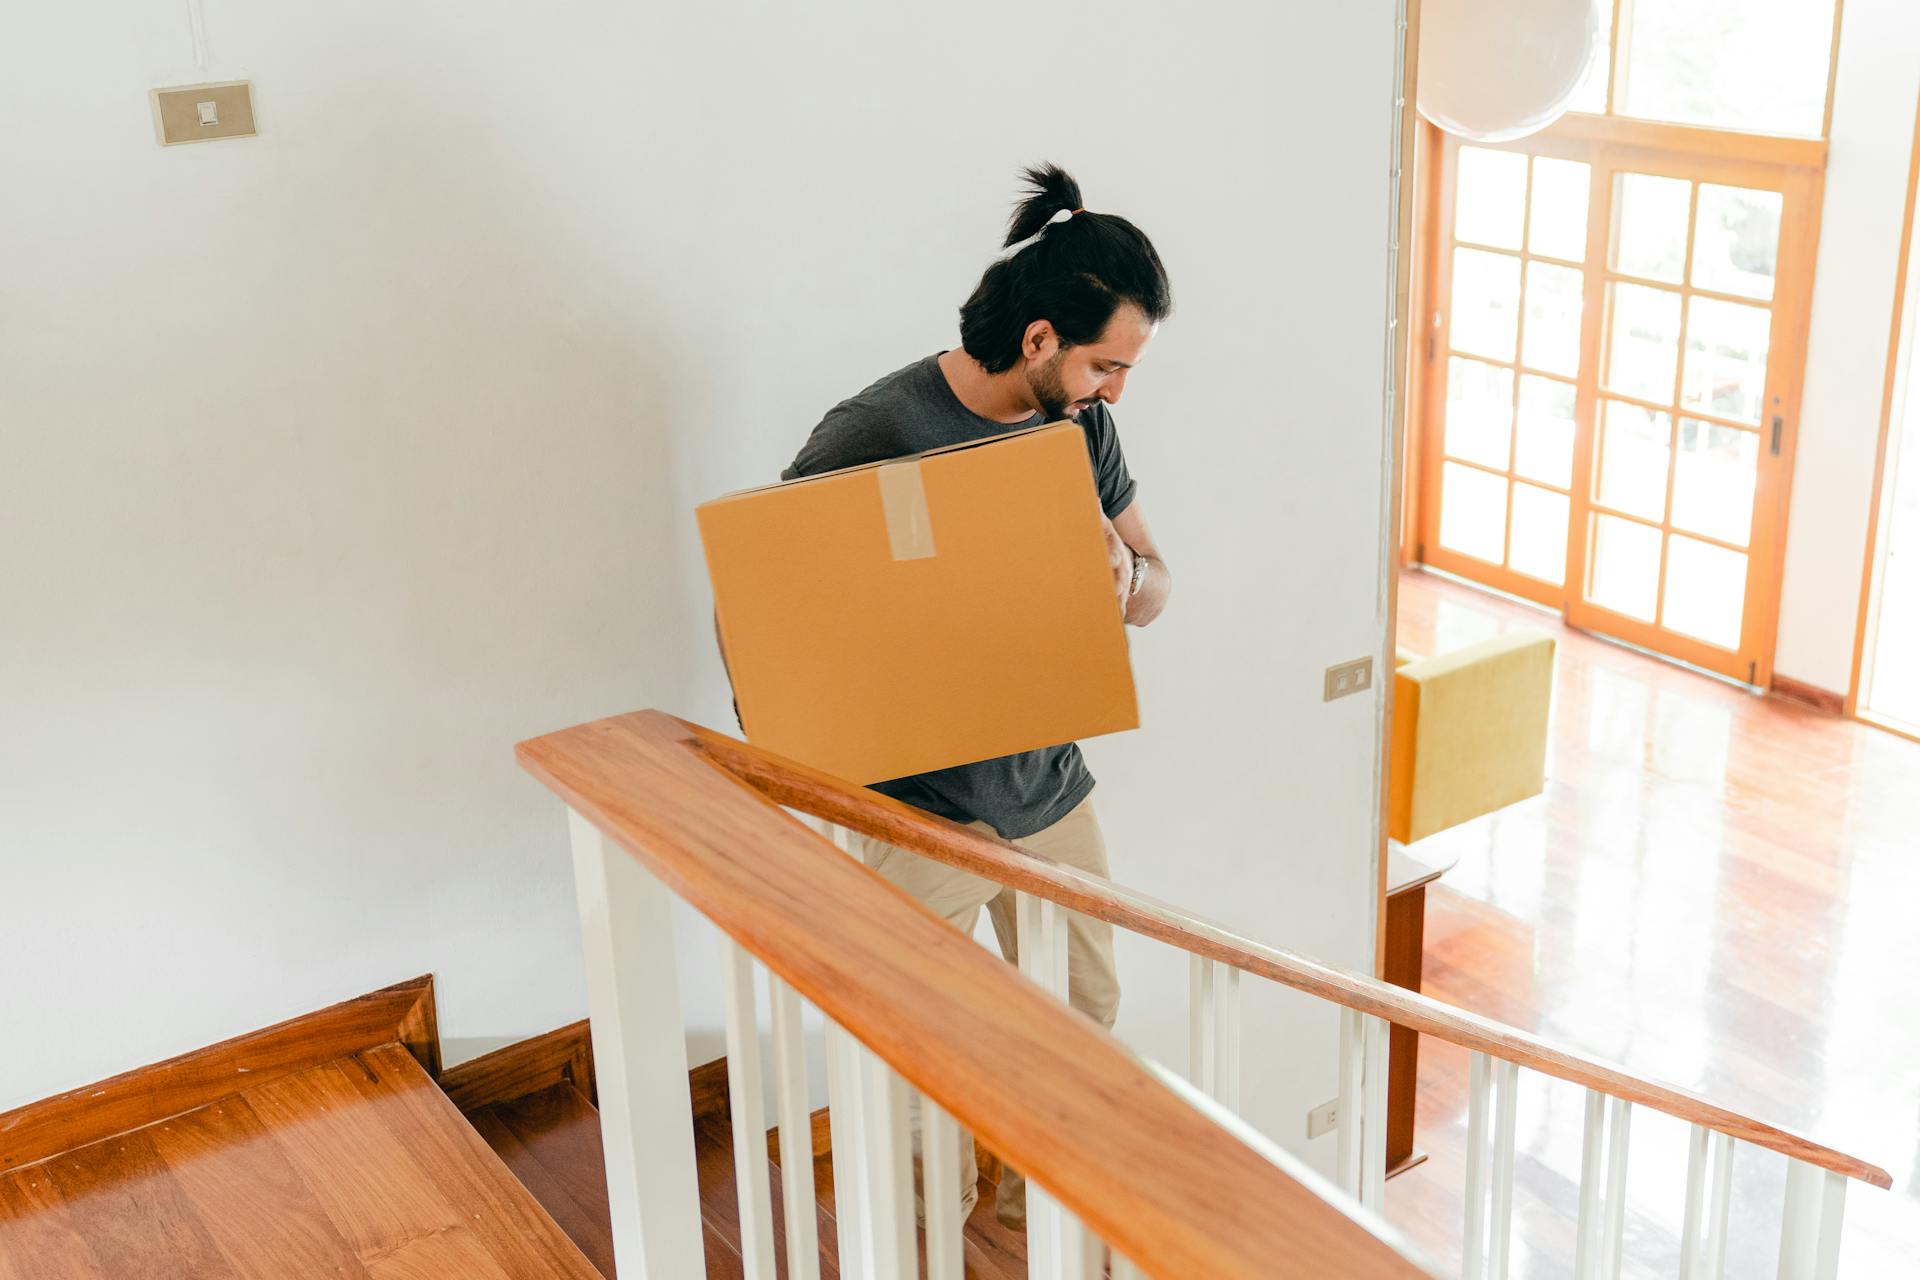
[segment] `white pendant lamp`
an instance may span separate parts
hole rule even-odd
[[[1490,142],[1518,138],[1547,127],[1564,114],[1592,59],[1600,50],[1598,0],[1421,0],[1417,107],[1421,114],[1440,128],[1466,139]]]

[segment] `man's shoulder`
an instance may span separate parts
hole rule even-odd
[[[887,374],[828,410],[782,478],[791,479],[892,457],[913,451],[906,428],[925,401],[926,366],[933,357],[926,357]]]
[[[925,399],[928,392],[928,365],[938,357],[924,357],[882,376],[854,395],[840,402],[827,412],[826,419],[839,416],[858,420],[896,411],[904,404],[909,405]]]

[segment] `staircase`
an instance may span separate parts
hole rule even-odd
[[[1381,1221],[1388,1028],[1401,1027],[1471,1051],[1463,1277],[1506,1280],[1511,1266],[1517,1083],[1523,1069],[1584,1101],[1585,1129],[1571,1259],[1581,1280],[1617,1278],[1628,1211],[1631,1118],[1652,1111],[1689,1124],[1681,1276],[1719,1278],[1730,1231],[1778,1230],[1780,1280],[1833,1280],[1849,1183],[1887,1188],[1888,1173],[1858,1157],[1465,1010],[1241,936],[1153,900],[656,712],[597,721],[520,745],[521,762],[568,806],[594,1035],[579,1025],[441,1073],[430,978],[404,984],[0,1116],[0,1280],[323,1275],[372,1280],[646,1277],[1045,1278],[1415,1277],[1438,1274]],[[1239,1119],[1242,980],[1272,982],[1337,1006],[1340,1022],[1339,1177],[1329,1185]],[[1067,1005],[1063,910],[1083,911],[1188,955],[1192,974],[1190,1059],[1184,1078],[1142,1059]],[[842,853],[851,829],[997,881],[1018,894],[1019,975]],[[679,897],[720,930],[728,1057],[689,1074],[675,968],[673,900]],[[1029,1174],[1026,1235],[1000,1228],[987,1189],[965,1223],[953,1179],[961,1128]],[[1729,1173],[1735,1156],[1785,1161],[1786,1193],[1778,1218],[1757,1223],[1729,1218]],[[811,1110],[802,1002],[824,1018],[831,1143]],[[913,1096],[922,1102],[928,1226],[916,1232],[908,1117]],[[770,1096],[784,1162],[768,1150]],[[765,989],[771,1037],[756,1006]]]

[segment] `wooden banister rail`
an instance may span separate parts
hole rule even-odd
[[[781,811],[733,763],[753,759],[762,778],[779,763],[660,712],[640,712],[585,724],[519,744],[519,761],[572,809],[926,1095],[1030,1176],[1112,1247],[1155,1275],[1404,1277],[1425,1274],[1380,1233],[1326,1201],[1189,1105],[1116,1041]],[[894,829],[901,817],[878,805],[849,827]],[[843,808],[862,808],[848,788],[828,787]]]
[[[1368,1015],[1643,1106],[1884,1190],[1892,1186],[1889,1173],[1876,1165],[1674,1087],[1642,1078],[1622,1067],[1415,992],[1281,948],[1265,945],[1110,881],[1050,861],[1006,842],[939,818],[715,732],[679,722],[716,764],[774,801],[1209,959]]]

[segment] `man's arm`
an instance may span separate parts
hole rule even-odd
[[[1172,587],[1171,575],[1143,515],[1140,502],[1134,501],[1117,517],[1104,523],[1109,534],[1110,557],[1114,565],[1117,591],[1122,592],[1125,622],[1137,626],[1147,626],[1163,612]],[[1123,595],[1131,583],[1136,560],[1146,562],[1138,593]]]

